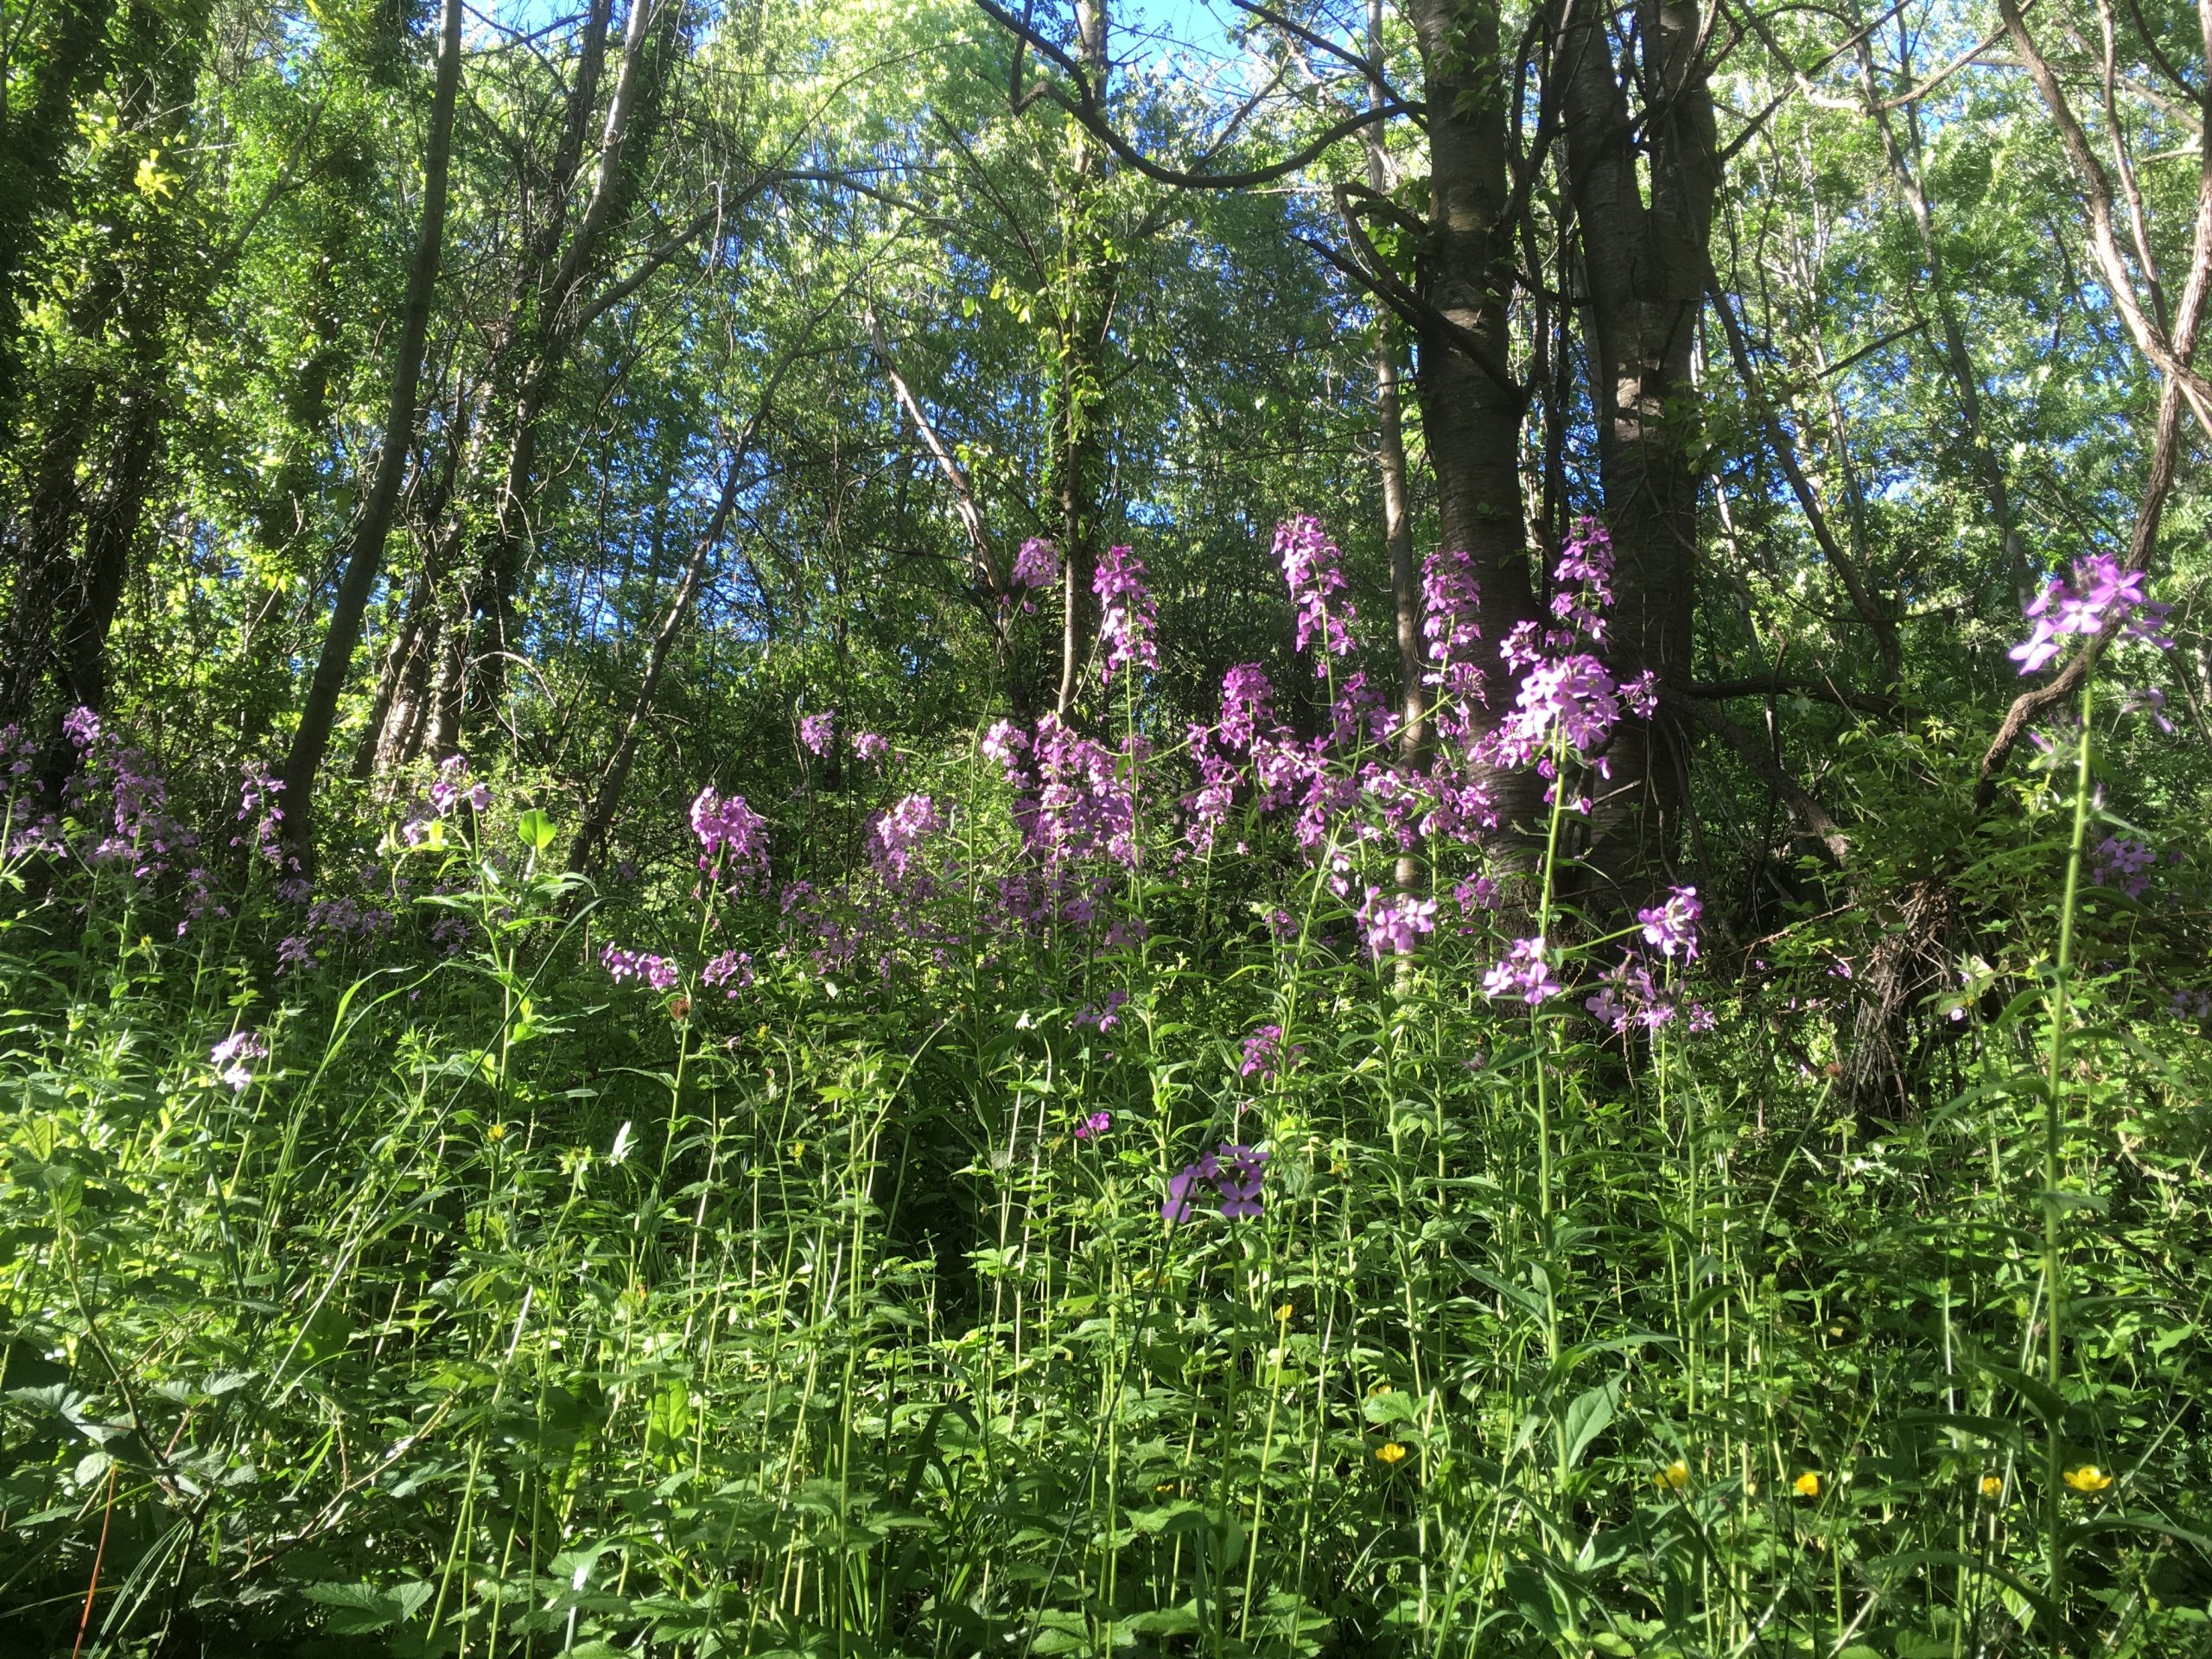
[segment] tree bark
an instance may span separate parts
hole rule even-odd
[[[1699,430],[1693,354],[1706,283],[1713,203],[1720,168],[1695,0],[1637,0],[1636,36],[1642,43],[1641,73],[1615,67],[1605,12],[1586,0],[1561,29],[1555,62],[1563,84],[1567,190],[1576,215],[1586,294],[1584,339],[1606,520],[1616,554],[1615,596],[1605,658],[1618,679],[1654,671],[1663,683],[1686,683],[1691,666],[1701,467],[1695,457]],[[1663,763],[1653,726],[1631,720],[1616,728],[1611,786],[1593,809],[1588,868],[1623,901],[1640,896],[1661,876],[1681,808],[1679,770]],[[1643,88],[1642,133],[1631,120],[1624,85]],[[1648,154],[1648,201],[1638,173],[1640,148]]]
[[[429,130],[425,146],[423,209],[404,300],[381,451],[368,493],[348,535],[333,613],[283,770],[284,831],[289,855],[303,864],[311,860],[314,794],[372,588],[378,579],[416,431],[420,372],[444,235],[453,124],[461,68],[461,0],[445,0]]]
[[[1535,616],[1518,465],[1526,391],[1510,376],[1507,299],[1513,289],[1505,89],[1499,67],[1498,11],[1491,0],[1409,0],[1408,9],[1422,61],[1430,154],[1431,207],[1416,259],[1416,397],[1436,488],[1440,545],[1467,552],[1479,593],[1476,618],[1487,651],[1495,651],[1516,625]],[[1479,778],[1493,798],[1507,845],[1531,846],[1539,831],[1541,784],[1525,771],[1485,770]],[[1493,724],[1510,702],[1501,672],[1492,671],[1487,696]]]
[[[1059,391],[1053,436],[1053,495],[1060,522],[1063,573],[1062,670],[1055,706],[1063,720],[1071,716],[1096,637],[1098,607],[1091,590],[1098,555],[1097,442],[1092,428],[1106,319],[1109,276],[1103,240],[1090,221],[1096,185],[1104,175],[1104,151],[1088,129],[1078,125],[1071,170],[1062,200],[1061,294],[1056,327]],[[1076,0],[1077,57],[1098,98],[1104,98],[1109,67],[1109,0]]]

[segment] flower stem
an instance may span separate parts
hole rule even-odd
[[[2045,1486],[2048,1592],[2054,1612],[2062,1608],[2067,1562],[2062,1517],[2063,1416],[2056,1407],[2062,1395],[2062,1282],[2060,1174],[2063,1144],[2062,1100],[2075,920],[2090,798],[2091,729],[2094,675],[2083,678],[2073,817],[2057,950],[2050,999],[2051,1028],[2044,1098],[2044,1287],[2046,1307],[2047,1380],[2054,1399],[2054,1412],[2047,1426]],[[2051,1650],[2055,1655],[2063,1650],[2063,1625],[2052,1630]]]

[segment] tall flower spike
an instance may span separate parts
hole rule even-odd
[[[1103,606],[1099,634],[1103,676],[1109,683],[1115,672],[1123,668],[1158,668],[1158,655],[1154,636],[1157,625],[1156,604],[1146,583],[1146,567],[1128,546],[1113,546],[1099,562],[1092,586]]]
[[[1322,651],[1314,659],[1315,677],[1325,677],[1329,657],[1348,655],[1353,648],[1350,629],[1356,618],[1356,608],[1348,601],[1332,607],[1330,599],[1346,586],[1337,547],[1327,537],[1318,518],[1302,513],[1278,525],[1273,550],[1285,577],[1297,615],[1296,649],[1304,653],[1318,639]]]

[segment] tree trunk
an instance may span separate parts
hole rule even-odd
[[[1988,439],[1981,406],[1981,389],[1937,245],[1932,213],[1922,180],[1922,150],[1916,106],[1907,109],[1912,156],[1906,156],[1879,95],[1869,40],[1863,32],[1855,41],[1855,52],[1866,105],[1882,141],[1886,161],[1910,212],[1942,338],[1944,361],[1959,400],[1968,468],[1983,487],[2017,598],[2024,604],[2033,596],[2034,587],[2024,544],[2019,534],[2005,472]]]
[[[761,406],[747,422],[731,453],[717,504],[706,528],[696,540],[676,590],[655,632],[633,706],[571,849],[569,868],[572,873],[583,874],[594,866],[619,807],[672,645],[690,608],[709,558],[724,537],[738,495],[744,466],[766,408],[766,393]]]
[[[503,696],[508,654],[518,648],[518,607],[531,539],[531,518],[536,505],[539,423],[583,326],[583,289],[608,228],[617,220],[634,184],[629,154],[632,138],[652,111],[659,86],[656,29],[665,21],[672,24],[676,10],[663,0],[632,0],[622,45],[623,54],[602,129],[592,191],[563,250],[559,237],[575,185],[570,138],[589,114],[584,94],[596,92],[606,28],[603,0],[596,0],[582,68],[569,104],[562,156],[569,176],[556,205],[532,243],[526,268],[528,323],[518,340],[518,375],[492,524],[461,586],[466,630],[485,632],[481,652],[462,657],[463,672],[475,661],[483,664],[480,682],[462,690],[469,704],[494,708]]]
[[[1070,717],[1096,635],[1098,607],[1091,589],[1098,556],[1098,446],[1093,428],[1094,412],[1102,397],[1099,380],[1109,281],[1103,239],[1092,221],[1096,185],[1104,175],[1104,150],[1090,132],[1077,127],[1072,163],[1062,199],[1062,295],[1056,296],[1059,395],[1053,423],[1052,492],[1059,518],[1064,582],[1062,663],[1056,706],[1061,718]],[[1109,71],[1109,0],[1076,0],[1077,57],[1102,100]]]
[[[461,0],[446,0],[425,162],[423,215],[405,296],[381,450],[371,487],[348,536],[333,613],[283,772],[285,837],[291,857],[303,864],[311,859],[314,793],[369,598],[380,569],[416,431],[420,372],[444,233],[452,131],[461,66]]]
[[[1494,652],[1516,624],[1535,616],[1518,465],[1526,395],[1510,373],[1507,296],[1512,289],[1511,226],[1503,220],[1509,200],[1506,105],[1499,61],[1498,14],[1492,0],[1410,0],[1408,7],[1423,65],[1431,167],[1432,213],[1417,264],[1420,297],[1440,317],[1419,330],[1415,390],[1437,492],[1440,544],[1467,552],[1479,593],[1477,617],[1486,651]],[[1492,770],[1480,776],[1499,815],[1504,845],[1525,851],[1539,831],[1541,784],[1526,772]],[[1488,680],[1488,720],[1494,725],[1510,700],[1502,669],[1492,668]]]
[[[1618,563],[1606,661],[1618,679],[1654,671],[1664,684],[1686,685],[1691,665],[1701,468],[1693,356],[1704,291],[1719,159],[1695,0],[1638,0],[1637,36],[1642,42],[1641,73],[1617,72],[1603,9],[1577,10],[1557,43],[1556,72],[1562,77],[1567,189],[1576,214],[1586,296],[1584,332],[1590,401],[1596,414],[1601,490]],[[1662,877],[1681,807],[1681,771],[1662,754],[1657,725],[1631,719],[1619,724],[1609,752],[1613,777],[1592,815],[1590,869],[1619,904],[1642,896]],[[1631,79],[1644,92],[1641,144],[1648,155],[1649,202],[1639,174],[1639,136],[1623,86]]]

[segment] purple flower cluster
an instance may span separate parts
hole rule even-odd
[[[1287,1052],[1282,1047],[1283,1031],[1279,1024],[1262,1025],[1243,1039],[1240,1077],[1259,1077],[1263,1081],[1295,1067],[1306,1051],[1302,1045],[1291,1046]]]
[[[1101,1004],[1086,1006],[1071,1017],[1071,1023],[1073,1027],[1094,1029],[1103,1033],[1111,1031],[1121,1024],[1120,1011],[1130,1001],[1130,993],[1119,988],[1108,992]]]
[[[1041,589],[1057,582],[1060,576],[1061,563],[1057,547],[1049,539],[1032,537],[1023,543],[1017,554],[1011,575],[1012,582],[1017,588],[1032,590]]]
[[[1119,669],[1158,668],[1158,656],[1154,638],[1157,624],[1156,604],[1146,583],[1146,567],[1128,545],[1110,547],[1098,563],[1092,587],[1102,605],[1099,639],[1103,676],[1109,683]]]
[[[906,879],[921,842],[941,830],[944,823],[931,795],[912,792],[875,817],[868,832],[868,850],[878,869],[891,881],[902,882]]]
[[[853,734],[850,741],[853,753],[857,759],[865,762],[880,763],[890,753],[890,745],[887,740],[874,732],[862,731]]]
[[[747,871],[765,873],[767,861],[766,821],[751,810],[741,796],[722,797],[710,786],[702,790],[690,807],[690,823],[701,847],[697,865],[702,871],[714,870],[718,862],[730,876]]]
[[[1007,778],[1021,791],[1014,809],[1027,854],[1053,872],[1085,859],[1102,857],[1128,868],[1137,862],[1134,763],[1142,758],[1141,747],[1123,754],[1077,734],[1050,711],[1038,719],[1034,739],[1024,739],[1017,730],[996,731]],[[1018,759],[1026,750],[1027,764]]]
[[[1507,957],[1493,965],[1485,974],[1483,986],[1486,995],[1494,998],[1514,993],[1532,1007],[1559,994],[1563,988],[1552,971],[1545,939],[1540,935],[1513,942]]]
[[[73,746],[80,750],[90,749],[102,736],[102,724],[99,715],[88,707],[79,705],[66,715],[62,721],[62,732]]]
[[[676,987],[681,976],[679,966],[674,959],[629,950],[610,943],[602,948],[600,957],[602,967],[618,983],[626,979],[640,978],[656,992],[665,992]]]
[[[1296,613],[1296,649],[1304,653],[1318,641],[1320,648],[1313,658],[1316,678],[1327,675],[1329,658],[1346,656],[1354,649],[1350,629],[1357,619],[1355,607],[1347,601],[1332,609],[1331,600],[1346,587],[1338,550],[1327,537],[1317,518],[1302,513],[1281,523],[1276,530],[1273,551],[1285,578]]]
[[[2093,638],[2117,627],[2124,638],[2139,640],[2158,649],[2171,649],[2173,641],[2159,632],[2171,607],[2146,597],[2144,572],[2122,569],[2117,557],[2102,552],[2073,563],[2074,585],[2055,576],[2024,611],[2033,626],[2030,638],[2008,652],[2024,675],[2038,671],[2056,658],[2066,636]]]
[[[1694,887],[1673,888],[1662,906],[1638,910],[1637,919],[1644,942],[1660,951],[1662,957],[1671,959],[1679,950],[1687,963],[1698,956],[1697,925],[1702,914],[1702,905]]]
[[[1421,583],[1424,636],[1432,665],[1426,677],[1432,684],[1443,683],[1446,670],[1452,664],[1465,663],[1480,637],[1477,617],[1480,590],[1472,575],[1471,557],[1465,550],[1438,549],[1424,559]]]
[[[1662,904],[1637,911],[1638,934],[1584,1005],[1601,1026],[1618,1036],[1634,1027],[1654,1032],[1673,1020],[1681,1011],[1679,998],[1663,979],[1665,965],[1679,955],[1686,965],[1699,955],[1698,925],[1703,906],[1694,887],[1672,888]],[[1714,1021],[1704,1007],[1693,1005],[1688,1024],[1693,1033],[1711,1029]],[[1658,974],[1648,952],[1657,951]]]
[[[1087,1141],[1101,1136],[1110,1128],[1112,1121],[1110,1113],[1103,1110],[1091,1112],[1074,1128],[1074,1138],[1079,1141]]]
[[[1240,1144],[1223,1143],[1216,1154],[1209,1154],[1185,1167],[1168,1183],[1167,1194],[1160,1207],[1162,1217],[1172,1224],[1189,1220],[1201,1188],[1211,1184],[1218,1196],[1220,1212],[1225,1218],[1258,1217],[1263,1213],[1262,1183],[1269,1152]]]
[[[219,1079],[237,1092],[243,1092],[251,1081],[251,1074],[245,1061],[267,1058],[269,1051],[259,1033],[250,1030],[238,1031],[215,1045],[211,1052],[211,1064],[217,1068]]]
[[[702,982],[711,988],[728,985],[727,998],[734,999],[741,990],[750,988],[755,982],[753,957],[749,952],[730,950],[719,954],[706,963],[701,973]]]
[[[2094,885],[2112,887],[2132,899],[2139,899],[2149,887],[2149,872],[2157,861],[2156,853],[2147,842],[2133,838],[2107,836],[2094,850],[2091,877]]]
[[[475,811],[483,811],[490,806],[491,794],[487,785],[480,781],[469,781],[469,763],[465,756],[457,753],[446,757],[439,765],[438,773],[429,791],[431,803],[440,818],[448,816],[461,804],[465,804]]]
[[[820,758],[826,754],[834,739],[836,715],[834,709],[803,715],[798,721],[798,738],[802,747],[810,753]]]
[[[1386,893],[1373,885],[1369,886],[1357,917],[1370,955],[1378,962],[1388,957],[1408,956],[1415,950],[1418,939],[1433,932],[1438,906],[1435,900],[1399,893]]]

